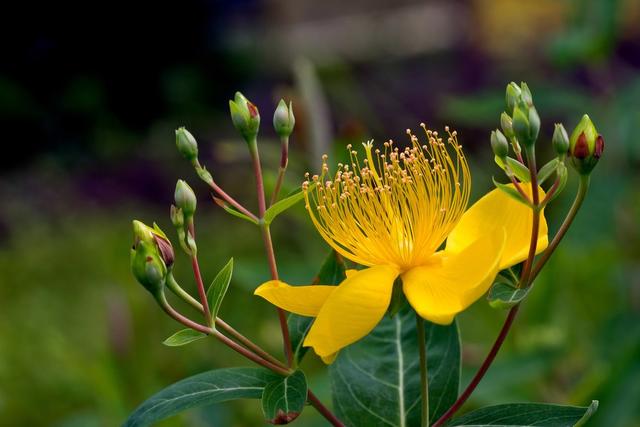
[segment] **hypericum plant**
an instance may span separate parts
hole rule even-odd
[[[222,190],[199,161],[197,140],[183,127],[176,131],[176,147],[213,191],[215,202],[230,214],[253,223],[261,231],[272,278],[256,288],[255,294],[276,305],[282,333],[285,361],[276,358],[217,316],[231,279],[234,260],[229,261],[206,290],[198,263],[195,227],[196,197],[186,181],[178,180],[171,215],[181,249],[190,257],[199,295],[196,299],[184,290],[173,277],[174,251],[170,240],[155,223],[152,228],[135,220],[131,265],[133,273],[168,315],[187,327],[166,339],[164,345],[180,346],[211,335],[260,367],[219,369],[195,375],[170,386],[148,399],[126,420],[125,426],[145,426],[192,407],[241,398],[260,399],[266,422],[283,425],[295,420],[307,404],[313,405],[332,426],[414,426],[529,425],[570,426],[583,423],[597,408],[597,400],[586,408],[533,403],[504,404],[486,407],[452,419],[480,382],[494,360],[537,276],[567,232],[587,193],[590,174],[603,152],[604,141],[586,114],[569,137],[562,124],[556,124],[551,143],[558,156],[538,169],[535,148],[541,124],[528,85],[509,83],[506,92],[507,111],[500,118],[502,130],[492,131],[490,140],[496,161],[510,182],[502,184],[468,208],[471,182],[470,171],[456,132],[445,126],[446,138],[422,125],[423,137],[408,130],[409,144],[401,146],[390,140],[378,148],[368,141],[362,154],[349,145],[350,162],[331,168],[325,155],[319,175],[306,176],[300,191],[280,200],[279,193],[288,162],[288,144],[295,122],[291,103],[280,101],[272,121],[281,142],[282,154],[276,186],[267,207],[257,141],[260,120],[259,109],[238,92],[229,104],[233,123],[247,143],[255,171],[259,212],[253,213]],[[303,199],[312,222],[332,250],[310,286],[292,286],[280,281],[269,227],[275,217]],[[459,392],[461,347],[455,316],[486,294],[490,307],[509,310],[504,323],[487,357],[467,387]],[[330,366],[334,412],[323,405],[308,387],[304,373],[297,367],[309,347]],[[567,160],[580,176],[576,199],[550,243],[544,210],[564,188],[567,180]],[[193,307],[203,319],[197,322],[173,309],[166,297],[166,288]]]

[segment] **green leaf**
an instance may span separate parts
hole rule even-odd
[[[373,427],[380,426],[395,426],[400,427],[420,425],[421,409],[419,359],[415,314],[408,304],[392,318],[387,315],[370,334],[360,341],[342,350],[330,368],[334,403],[338,416],[348,425]],[[430,400],[429,405],[431,422],[437,420],[457,399],[460,376],[460,344],[457,324],[441,326],[426,322],[426,337]]]
[[[556,198],[563,190],[566,185],[568,176],[567,167],[562,163],[557,164],[557,174],[559,181],[558,187],[546,203],[548,204]]]
[[[222,302],[226,294],[233,272],[233,258],[231,258],[225,266],[220,270],[207,290],[207,298],[212,318],[215,320]]]
[[[491,307],[499,309],[507,309],[522,302],[527,296],[531,287],[525,289],[523,288],[518,288],[509,283],[499,281],[494,283],[488,293],[487,298]]]
[[[213,197],[214,201],[217,205],[221,207],[227,212],[232,215],[250,222],[254,224],[258,225],[258,222],[252,218],[240,212],[231,206],[223,200],[214,196]]]
[[[267,209],[264,215],[264,220],[265,224],[269,225],[277,215],[290,208],[299,202],[304,199],[304,191],[301,190],[275,203]],[[310,191],[317,184],[313,183],[314,184],[310,184],[307,191]]]
[[[298,370],[289,376],[278,379],[266,385],[262,395],[262,407],[265,418],[269,423],[279,425],[284,424],[288,424],[299,416],[303,409],[307,398],[307,383],[305,375],[302,371]]]
[[[524,182],[531,182],[530,173],[528,168],[517,160],[510,157],[506,157],[506,163],[499,157],[495,155],[494,160],[499,167],[505,171],[508,175],[512,173],[519,181]]]
[[[517,189],[506,184],[499,183],[492,176],[492,180],[495,186],[502,191],[512,198],[528,206],[531,206],[529,202],[519,193]]]
[[[557,168],[559,162],[558,158],[554,158],[542,167],[538,172],[538,184],[541,185],[546,181]]]
[[[181,346],[206,337],[207,335],[192,329],[184,329],[175,333],[166,339],[163,343],[164,345],[172,347]]]
[[[260,399],[267,384],[278,379],[278,375],[262,368],[228,368],[209,371],[184,379],[164,389],[151,397],[136,409],[124,423],[122,427],[141,427],[148,426],[193,407],[208,405],[225,401],[244,398]]]
[[[598,401],[592,401],[591,405],[587,407],[566,406],[536,403],[519,403],[490,406],[473,411],[446,424],[448,426],[504,426],[515,427],[534,426],[557,427],[570,427],[584,424],[598,408]]]
[[[290,339],[296,362],[298,363],[302,360],[308,349],[307,347],[303,347],[302,344],[313,322],[314,318],[294,314],[290,314],[288,318],[288,324],[290,332]],[[346,267],[343,258],[333,250],[325,260],[316,278],[313,280],[313,284],[332,285],[339,285],[346,277],[345,273]]]

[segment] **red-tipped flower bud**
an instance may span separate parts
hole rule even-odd
[[[589,174],[593,169],[602,155],[604,148],[604,141],[603,136],[599,135],[594,125],[589,116],[585,114],[572,133],[569,142],[569,153],[571,158],[571,162],[573,166],[580,174],[585,175]]]
[[[229,101],[230,112],[233,123],[236,128],[241,134],[247,143],[251,144],[255,143],[255,139],[258,133],[260,122],[260,116],[257,107],[243,96],[240,92],[236,92],[234,99]]]

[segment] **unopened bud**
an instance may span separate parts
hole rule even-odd
[[[295,118],[294,116],[291,101],[287,107],[287,105],[284,100],[281,99],[274,113],[273,120],[273,125],[276,132],[281,138],[288,137],[292,133],[295,123]]]
[[[188,218],[192,217],[195,212],[197,204],[197,199],[195,194],[191,187],[183,180],[178,180],[176,184],[175,193],[174,192],[175,205],[181,210],[184,217]]]
[[[535,107],[531,106],[529,109],[528,119],[529,123],[529,135],[530,141],[529,145],[532,145],[536,141],[538,137],[541,124],[540,118]]]
[[[155,223],[153,228],[149,227],[139,221],[133,221],[134,243],[131,252],[131,266],[132,272],[138,281],[150,292],[155,295],[162,291],[166,280],[168,270],[172,265],[174,261],[174,252],[171,243]]]
[[[260,122],[260,116],[257,107],[244,97],[240,92],[236,92],[234,100],[229,101],[230,112],[233,123],[236,128],[241,134],[247,143],[251,144],[255,142],[255,137],[257,136]]]
[[[496,129],[497,130],[491,132],[491,146],[493,151],[496,156],[502,159],[506,158],[508,154],[509,148],[509,144],[505,136],[500,130]]]
[[[514,137],[512,118],[505,112],[504,111],[501,115],[500,122],[501,120],[501,126],[505,136],[510,139]]]
[[[562,124],[555,124],[555,127],[552,139],[552,144],[557,154],[558,154],[563,160],[569,149],[569,138],[567,132]]]
[[[569,151],[573,166],[580,174],[585,175],[589,174],[595,166],[603,153],[604,147],[604,141],[603,136],[599,135],[594,125],[586,113],[582,118],[580,122],[573,131],[569,141]]]
[[[526,146],[530,145],[529,144],[529,122],[528,117],[523,110],[516,106],[513,112],[513,128],[514,134],[518,140],[520,142]]]
[[[506,97],[507,113],[513,116],[515,106],[516,106],[521,98],[521,90],[519,86],[515,82],[511,82],[506,89]]]
[[[522,100],[526,105],[530,107],[534,105],[533,104],[532,95],[530,90],[525,82],[521,82],[520,88],[521,90],[521,94],[520,96]]]
[[[178,150],[187,160],[192,161],[198,158],[198,146],[196,141],[192,134],[183,127],[180,127],[175,131],[176,135],[176,145]]]

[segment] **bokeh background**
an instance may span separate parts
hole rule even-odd
[[[269,275],[256,229],[214,207],[206,188],[174,149],[174,128],[184,124],[199,138],[203,161],[226,190],[254,209],[255,195],[247,151],[229,121],[227,102],[238,89],[257,104],[264,118],[260,146],[268,187],[273,185],[280,151],[269,121],[278,98],[292,99],[297,119],[285,192],[298,186],[305,171],[318,168],[320,153],[341,153],[345,144],[369,139],[402,141],[404,129],[423,121],[436,130],[448,124],[456,128],[472,162],[474,199],[491,188],[491,175],[499,176],[489,146],[489,130],[498,126],[507,82],[528,81],[543,123],[538,153],[550,159],[553,123],[562,121],[570,131],[584,112],[589,113],[606,140],[605,154],[593,175],[593,188],[571,231],[539,280],[501,354],[466,408],[492,403],[532,400],[582,405],[599,398],[601,406],[589,426],[640,427],[640,175],[640,4],[635,0],[474,0],[440,1],[244,0],[155,4],[88,2],[81,6],[17,4],[4,17],[0,71],[0,118],[3,148],[0,167],[0,426],[115,426],[147,396],[182,377],[209,369],[244,363],[232,352],[209,339],[181,348],[165,348],[160,342],[178,329],[129,274],[130,221],[135,218],[172,230],[168,214],[176,178],[186,178],[200,194],[197,223],[203,272],[207,281],[233,256],[237,265],[222,317],[273,351],[280,351],[275,310],[250,294]],[[308,282],[328,251],[299,206],[276,220],[273,230],[281,276],[293,282]],[[464,383],[483,359],[505,315],[481,300],[460,317],[464,349]],[[258,403],[245,401],[195,410],[160,424],[164,426],[262,426]],[[546,211],[552,231],[556,229],[573,197],[577,183],[572,178],[561,198]],[[328,401],[329,386],[323,365],[310,356],[305,362],[315,389]],[[185,288],[194,289],[186,258],[178,254],[177,275]],[[324,425],[312,409],[304,412],[298,425]]]

